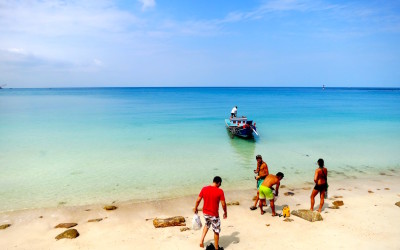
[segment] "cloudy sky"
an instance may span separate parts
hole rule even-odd
[[[284,0],[236,0],[184,0],[132,0],[128,1],[96,0],[0,0],[0,83],[11,87],[142,86],[319,86],[323,84],[331,86],[400,87],[400,1]]]

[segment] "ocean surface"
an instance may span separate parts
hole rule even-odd
[[[253,170],[256,165],[255,155],[261,154],[268,165],[271,173],[282,171],[285,175],[284,182],[294,185],[312,181],[318,158],[324,158],[332,178],[355,178],[400,168],[400,89],[345,88],[222,88],[70,88],[66,89],[1,89],[0,95],[0,211],[133,200],[138,201],[169,198],[198,193],[203,186],[211,183],[215,174],[223,178],[222,188],[229,190],[255,187]],[[255,121],[260,136],[250,140],[231,138],[224,125],[224,119],[229,116],[232,107],[238,105],[238,116],[244,115]]]

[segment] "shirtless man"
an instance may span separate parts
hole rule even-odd
[[[256,210],[257,208],[257,203],[259,199],[259,188],[261,184],[268,175],[269,173],[268,167],[266,163],[262,160],[262,156],[261,155],[257,155],[256,157],[257,163],[257,169],[253,172],[258,175],[255,178],[257,182],[257,197],[253,206],[250,207],[251,210]]]
[[[260,186],[259,191],[259,198],[260,200],[259,205],[261,212],[261,216],[265,213],[263,209],[263,205],[266,205],[266,199],[270,200],[270,204],[272,212],[272,216],[276,216],[275,208],[274,203],[274,194],[272,189],[271,189],[273,185],[276,185],[275,190],[275,195],[278,196],[280,181],[284,177],[284,173],[279,172],[275,175],[271,175],[273,174],[268,175]]]
[[[314,182],[316,183],[316,184],[311,194],[311,206],[310,210],[313,211],[314,206],[315,202],[315,197],[319,192],[320,194],[320,205],[318,211],[319,212],[321,212],[324,202],[325,193],[327,189],[327,174],[328,176],[327,168],[324,167],[324,161],[323,159],[319,159],[317,163],[319,167],[315,170]]]

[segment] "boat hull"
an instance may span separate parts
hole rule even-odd
[[[253,125],[241,126],[233,125],[235,126],[230,125],[229,120],[225,120],[226,127],[227,129],[232,135],[244,138],[252,138],[253,136],[253,128],[255,131],[255,127]]]

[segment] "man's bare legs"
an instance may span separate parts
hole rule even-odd
[[[274,199],[270,200],[270,204],[272,212],[272,216],[276,216],[275,208],[274,204],[274,200],[272,200]]]
[[[315,197],[318,193],[319,191],[314,189],[313,190],[310,197],[311,199],[311,206],[310,210],[313,211],[314,206],[315,202]]]
[[[257,194],[256,199],[254,205],[254,207],[257,207],[257,203],[259,200],[259,192],[257,189]]]
[[[266,200],[264,199],[259,199],[259,206],[261,211],[261,215],[263,215],[265,213],[263,209],[263,206]]]
[[[320,193],[320,205],[318,211],[319,212],[321,212],[322,208],[324,204],[325,190],[321,192]]]
[[[202,247],[203,249],[204,245],[204,240],[209,228],[206,226],[204,226],[202,236],[201,238],[200,247]]]
[[[215,249],[218,250],[219,248],[219,234],[214,232],[214,241]]]

